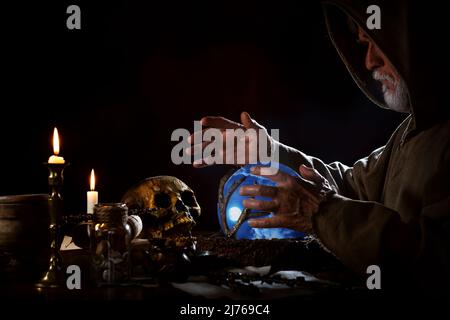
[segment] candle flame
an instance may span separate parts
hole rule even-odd
[[[90,181],[90,190],[93,191],[95,190],[95,178],[94,169],[91,170]]]
[[[53,136],[53,147],[54,155],[59,155],[60,149],[59,137],[57,128],[55,126]]]

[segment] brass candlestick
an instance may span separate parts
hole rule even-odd
[[[62,281],[62,258],[60,253],[61,239],[60,230],[63,213],[63,201],[61,193],[64,178],[63,173],[68,164],[64,163],[61,164],[57,163],[45,163],[49,171],[48,182],[50,189],[49,200],[49,208],[50,222],[49,226],[50,240],[50,253],[49,266],[43,277],[41,279],[37,284],[38,287],[57,287],[61,285]]]

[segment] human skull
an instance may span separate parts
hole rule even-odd
[[[186,184],[177,178],[172,176],[157,176],[148,178],[140,182],[128,190],[122,198],[122,202],[127,204],[130,213],[139,215],[143,221],[143,235],[149,238],[155,239],[160,238],[168,238],[178,236],[189,236],[192,228],[196,224],[196,220],[200,216],[201,210],[194,193]]]

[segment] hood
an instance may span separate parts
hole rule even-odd
[[[356,24],[362,28],[388,59],[402,79],[406,83],[412,115],[412,124],[411,129],[427,127],[444,119],[448,119],[449,111],[449,60],[447,40],[448,36],[444,10],[438,8],[437,5],[415,4],[410,1],[395,0],[375,1],[328,0],[322,2],[328,31],[331,40],[350,73],[355,81],[368,98],[381,107],[386,108],[383,97],[380,83],[374,80],[370,71],[365,68],[365,57],[367,48],[358,44],[357,39]],[[378,5],[381,10],[381,29],[369,30],[366,25],[366,20],[371,14],[365,12],[370,5]]]

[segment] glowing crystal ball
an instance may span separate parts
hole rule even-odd
[[[243,200],[249,197],[240,195],[239,191],[242,186],[255,184],[271,186],[276,186],[275,182],[268,178],[250,174],[250,168],[257,165],[254,164],[245,166],[236,171],[225,183],[222,191],[224,200],[228,194],[229,199],[225,209],[226,215],[227,230],[231,230],[238,221],[244,209],[243,204]],[[253,228],[248,225],[248,221],[246,219],[233,236],[237,239],[267,239],[304,238],[306,234],[301,232],[285,228]],[[281,171],[293,176],[299,177],[298,173],[289,167],[281,164],[276,164]],[[219,221],[222,231],[226,232],[222,222],[220,208],[222,204],[218,203],[218,213]],[[271,212],[258,217],[269,217],[274,215]],[[270,198],[262,197],[254,197],[259,200],[270,200]],[[249,210],[250,214],[255,213],[254,210]]]

